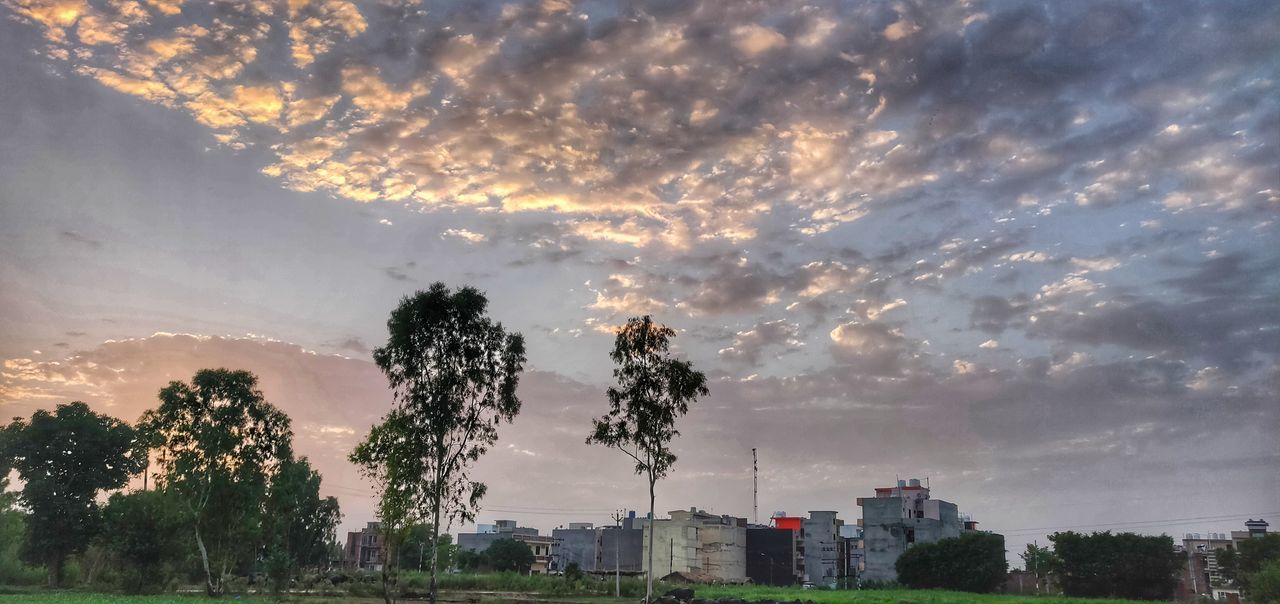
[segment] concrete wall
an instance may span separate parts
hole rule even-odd
[[[844,556],[842,540],[839,536],[840,523],[835,511],[811,511],[809,517],[804,520],[802,524],[804,535],[804,555],[805,580],[811,584],[827,586],[834,585],[843,577]]]
[[[794,530],[762,527],[753,527],[746,530],[746,574],[752,583],[763,585],[794,585],[799,578],[796,567],[796,544],[797,536]]]
[[[963,523],[959,517],[956,504],[940,500],[914,501],[897,497],[862,498],[865,566],[861,576],[864,580],[896,580],[895,560],[908,548],[915,544],[935,542],[947,538],[959,537],[963,530]]]
[[[642,561],[643,547],[643,530],[636,528],[606,528],[601,531],[598,567],[600,571],[615,571],[615,554],[617,558],[617,569],[623,572],[640,572],[643,567]]]
[[[586,572],[593,572],[597,570],[600,535],[595,528],[572,528],[568,529],[553,529],[552,536],[555,540],[554,570],[564,571],[571,563],[577,563],[580,569]]]
[[[653,532],[654,545],[653,566],[654,576],[660,578],[674,572],[710,576],[724,582],[742,582],[746,581],[745,551],[746,533],[745,520],[708,514],[704,512],[679,510],[670,512],[672,518],[653,521],[643,520],[637,523],[643,525],[642,568],[648,570],[649,531]]]

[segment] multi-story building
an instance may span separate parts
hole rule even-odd
[[[612,573],[616,571],[626,574],[634,574],[642,571],[643,530],[637,527],[634,511],[617,526],[594,527],[591,523],[570,523],[568,528],[557,528],[552,531],[553,545],[553,570],[562,571],[575,562],[582,571],[590,573]]]
[[[380,522],[368,522],[365,528],[358,531],[348,531],[344,549],[344,564],[350,568],[364,570],[381,570],[384,560]]]
[[[723,515],[714,515],[692,508],[687,511],[681,510],[671,511],[668,519],[637,519],[644,529],[642,556],[644,570],[648,571],[649,551],[649,532],[653,531],[653,575],[660,578],[676,572],[702,580],[738,583],[746,582],[746,519]]]
[[[766,585],[793,585],[803,580],[803,557],[798,551],[801,541],[799,531],[771,526],[751,525],[746,529],[746,574],[752,583]]]
[[[1227,533],[1185,533],[1180,550],[1187,555],[1187,563],[1183,571],[1179,587],[1178,600],[1186,600],[1201,596],[1205,596],[1217,600],[1239,599],[1239,591],[1223,573],[1218,560],[1219,552],[1239,549],[1241,542],[1265,536],[1269,525],[1266,521],[1249,519],[1245,524],[1246,530]]]
[[[809,511],[809,517],[791,517],[781,513],[772,519],[775,526],[792,530],[799,536],[798,556],[803,560],[798,566],[803,584],[833,587],[842,583],[849,575],[848,557],[848,540],[841,535],[845,522],[833,511]]]
[[[485,532],[467,533],[459,534],[458,545],[463,550],[475,552],[484,552],[498,539],[511,539],[526,543],[534,554],[534,561],[530,568],[530,574],[546,574],[551,568],[553,540],[552,536],[541,536],[536,528],[518,526],[515,520],[497,520],[490,531],[486,525]]]
[[[863,529],[864,567],[861,577],[866,580],[891,581],[897,578],[895,564],[899,556],[909,548],[918,543],[931,543],[947,538],[957,537],[964,532],[976,531],[977,522],[960,517],[956,504],[931,498],[929,488],[921,485],[920,479],[898,480],[897,486],[877,488],[875,497],[856,499],[864,514],[858,525]]]

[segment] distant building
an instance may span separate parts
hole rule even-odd
[[[612,573],[616,571],[626,574],[634,574],[642,572],[643,530],[637,527],[634,511],[617,526],[594,527],[591,523],[570,523],[568,528],[557,528],[552,531],[553,545],[552,570],[562,571],[575,562],[584,573]]]
[[[1187,562],[1181,575],[1177,595],[1179,600],[1190,600],[1203,595],[1215,600],[1238,601],[1240,597],[1238,589],[1222,574],[1218,561],[1218,554],[1223,551],[1238,550],[1241,542],[1265,536],[1269,525],[1266,521],[1249,519],[1245,524],[1246,530],[1227,533],[1185,533],[1180,549],[1187,557]]]
[[[847,531],[843,520],[839,519],[835,511],[809,511],[809,517],[793,517],[780,513],[771,519],[775,527],[793,531],[798,538],[796,551],[799,560],[796,566],[800,581],[806,584],[831,587],[839,585],[854,573],[850,572],[851,547],[859,547],[861,538],[849,539],[854,534]],[[861,557],[859,548],[857,559]]]
[[[803,580],[803,559],[799,551],[801,540],[799,533],[790,529],[759,525],[748,525],[746,532],[746,575],[753,584],[783,586],[797,584]]]
[[[499,520],[492,526],[492,530],[488,530],[489,525],[477,525],[484,528],[486,532],[465,533],[459,534],[458,545],[460,549],[477,553],[485,551],[498,539],[511,539],[526,543],[534,554],[534,562],[530,568],[530,574],[546,574],[551,568],[553,540],[552,536],[541,536],[536,528],[518,526],[515,520]]]
[[[344,564],[349,568],[364,570],[381,570],[384,560],[380,522],[368,522],[364,529],[348,532],[344,549]]]
[[[875,498],[858,498],[857,502],[863,511],[859,526],[863,529],[864,567],[861,578],[865,580],[890,581],[897,579],[895,564],[900,555],[915,544],[936,542],[942,539],[957,537],[963,533],[976,531],[977,522],[960,517],[956,504],[930,498],[930,488],[922,486],[919,479],[898,480],[897,486],[877,488]]]
[[[643,568],[647,570],[648,561],[649,531],[653,531],[653,575],[659,578],[676,572],[695,579],[731,583],[746,582],[746,519],[723,515],[714,515],[692,508],[687,511],[681,510],[671,511],[669,519],[637,519],[644,529],[642,556]]]

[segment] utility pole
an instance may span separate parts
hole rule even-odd
[[[1038,596],[1041,591],[1041,582],[1038,570],[1038,566],[1040,555],[1040,551],[1038,547],[1038,540],[1033,541],[1034,553],[1033,560],[1034,570],[1033,572],[1036,583],[1036,592]]]
[[[622,537],[621,530],[621,522],[623,518],[624,511],[620,509],[614,513],[613,518],[617,527],[617,532],[615,536],[615,597],[620,598],[620,565],[619,561],[620,555],[620,542]]]
[[[674,538],[670,538],[669,547],[669,574],[673,574],[674,570]]]
[[[753,446],[752,450],[753,464],[753,521],[755,524],[759,524],[758,515],[758,471],[757,450]]]

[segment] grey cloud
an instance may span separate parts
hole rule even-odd
[[[1010,299],[992,295],[988,295],[975,298],[970,315],[970,326],[992,334],[999,334],[1012,325],[1016,325],[1025,314],[1030,306],[1028,298],[1024,295],[1018,295]]]
[[[76,244],[83,245],[91,249],[96,250],[101,249],[103,245],[101,241],[91,238],[74,231],[61,231],[59,234],[62,239],[72,242]]]
[[[721,358],[750,366],[759,366],[765,352],[771,349],[782,348],[778,355],[801,348],[802,342],[797,339],[799,332],[799,325],[783,320],[759,322],[749,330],[738,332],[733,338],[731,345],[718,351]]]

